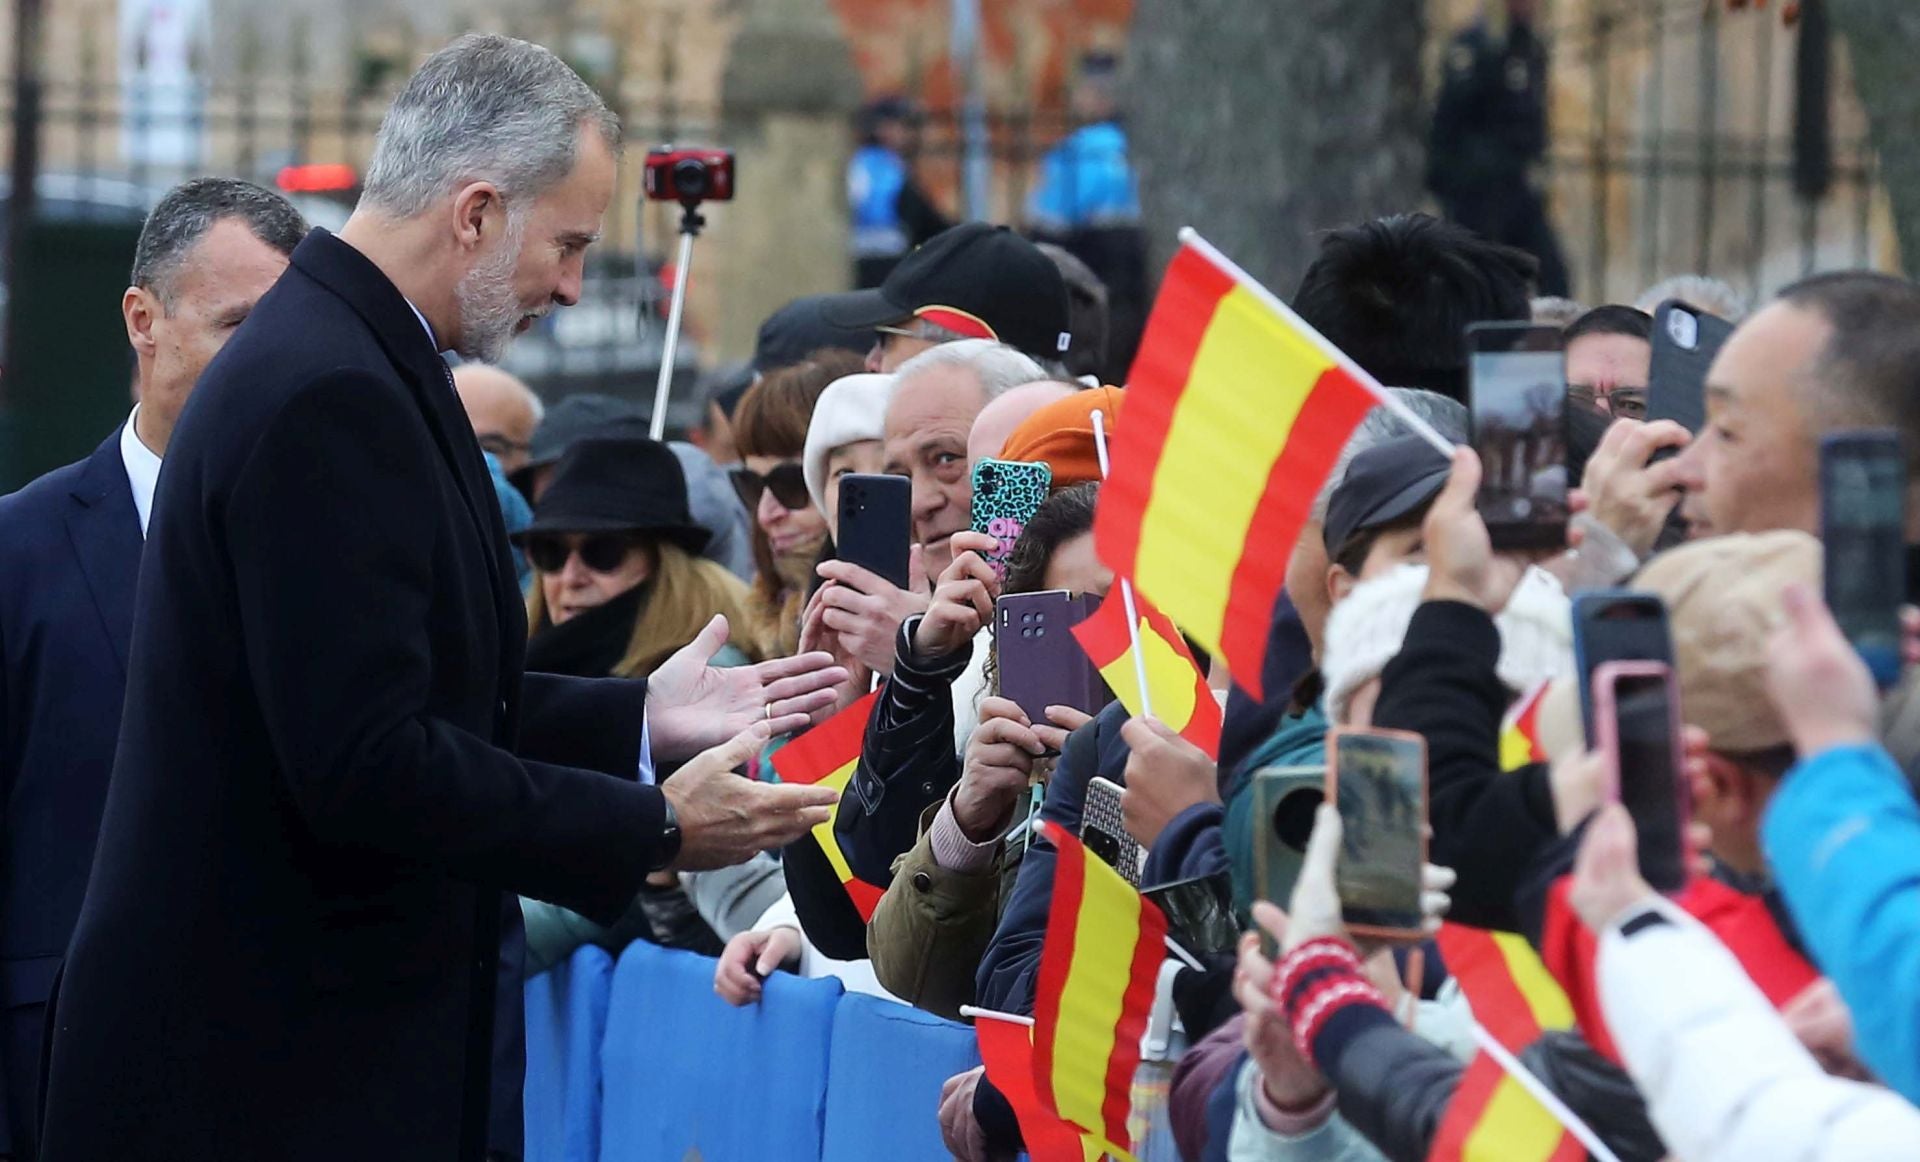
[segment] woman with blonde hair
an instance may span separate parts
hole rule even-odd
[[[716,613],[726,615],[731,627],[747,625],[747,587],[722,567],[697,556],[711,535],[691,520],[683,474],[676,457],[664,444],[640,439],[594,439],[580,442],[566,454],[529,527],[517,535],[537,575],[529,597],[528,670],[585,677],[643,677],[698,635]],[[758,660],[750,643],[734,640],[715,661],[722,665]]]
[[[515,534],[537,576],[529,594],[527,670],[581,677],[646,677],[672,654],[693,641],[718,613],[724,615],[737,636],[713,658],[714,665],[740,665],[761,659],[742,631],[749,623],[747,586],[723,567],[698,555],[712,535],[692,520],[685,478],[674,451],[660,442],[633,438],[599,438],[579,441],[563,455],[527,529]],[[738,868],[715,873],[690,873],[686,881],[670,871],[650,876],[624,918],[608,929],[556,905],[523,898],[528,968],[540,972],[588,941],[616,950],[635,938],[711,954],[719,951],[723,940],[687,893],[699,890],[699,876],[728,877]],[[715,893],[755,916],[779,893],[778,875],[762,870],[755,881],[714,880]],[[725,916],[716,910],[710,923],[729,930]]]

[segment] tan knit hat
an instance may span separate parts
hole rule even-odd
[[[1656,593],[1667,603],[1684,720],[1708,732],[1712,749],[1725,753],[1755,752],[1787,744],[1790,740],[1767,689],[1768,646],[1781,615],[1783,589],[1796,582],[1818,589],[1822,578],[1822,548],[1818,539],[1796,530],[1759,534],[1730,534],[1688,544],[1657,556],[1632,581],[1633,588]]]

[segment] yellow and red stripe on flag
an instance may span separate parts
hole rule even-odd
[[[1139,594],[1135,595],[1139,638],[1153,714],[1214,759],[1218,759],[1223,713],[1194,657],[1174,623]],[[1072,632],[1119,701],[1134,715],[1145,713],[1124,606],[1117,591],[1102,602],[1093,614],[1072,627]]]
[[[1509,710],[1500,739],[1499,761],[1502,772],[1511,772],[1528,765],[1547,761],[1548,756],[1540,738],[1539,715],[1551,682],[1541,681]]]
[[[1331,347],[1300,320],[1276,309],[1203,246],[1187,242],[1169,265],[1128,382],[1128,422],[1113,435],[1112,465],[1096,517],[1096,544],[1102,560],[1119,575],[1128,578],[1208,651],[1223,659],[1237,683],[1257,697],[1272,613],[1295,542],[1347,439],[1381,395],[1333,356]]]
[[[872,693],[775,751],[771,763],[784,783],[829,785],[844,796],[859,759],[868,722],[878,694]],[[835,837],[834,828],[840,804],[836,802],[827,821],[815,827],[811,832],[863,922],[870,921],[885,890],[855,876]]]
[[[1134,1162],[1128,1120],[1140,1049],[1165,951],[1166,921],[1161,912],[1076,839],[1055,823],[1041,822],[1038,830],[1057,850],[1054,886],[1036,986],[1034,1041],[1034,1080],[1040,1107],[1099,1139],[1103,1149],[1126,1162]]]
[[[1471,1061],[1452,1097],[1429,1152],[1429,1162],[1583,1162],[1589,1156],[1574,1137],[1490,1055],[1482,1051]]]
[[[1487,1033],[1516,1056],[1548,1030],[1570,1029],[1575,1018],[1568,998],[1528,942],[1518,934],[1490,931],[1443,923],[1436,940],[1449,971],[1458,982],[1476,1020]],[[1429,1162],[1575,1162],[1587,1156],[1576,1139],[1484,1050],[1472,1061],[1453,1096],[1431,1150]]]
[[[987,1078],[1013,1108],[1030,1162],[1097,1162],[1106,1152],[1093,1135],[1087,1135],[1042,1107],[1036,1091],[1032,1028],[1027,1024],[983,1011],[973,1011],[976,1035]]]

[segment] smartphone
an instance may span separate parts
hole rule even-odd
[[[1481,323],[1468,326],[1472,442],[1484,470],[1477,504],[1495,550],[1539,550],[1565,547],[1570,513],[1567,444],[1568,401],[1561,333],[1557,327],[1513,323]]]
[[[1157,905],[1167,920],[1169,936],[1197,958],[1232,952],[1238,939],[1239,927],[1234,917],[1230,874],[1223,870],[1210,875],[1174,882],[1145,889],[1142,894]]]
[[[1655,309],[1651,365],[1645,418],[1650,421],[1664,419],[1676,421],[1696,435],[1705,424],[1705,385],[1708,370],[1734,327],[1729,322],[1677,300],[1669,300]],[[1663,449],[1663,455],[1671,455],[1673,450]]]
[[[1625,805],[1633,819],[1638,837],[1638,863],[1641,874],[1656,890],[1669,894],[1680,891],[1687,879],[1685,837],[1690,798],[1685,778],[1678,693],[1670,666],[1659,662],[1608,662],[1597,669],[1594,680],[1599,726],[1597,749],[1606,758],[1612,781],[1610,798]]]
[[[1130,886],[1139,887],[1146,853],[1136,840],[1125,830],[1121,803],[1122,787],[1097,775],[1090,780],[1084,801],[1081,834],[1082,840],[1095,855],[1114,868]]]
[[[1672,666],[1673,659],[1666,607],[1657,595],[1632,590],[1608,589],[1580,593],[1573,598],[1571,610],[1576,668],[1579,685],[1584,738],[1593,746],[1598,738],[1594,697],[1595,674],[1599,667],[1612,661],[1650,661]]]
[[[997,577],[1004,580],[1008,560],[1021,533],[1050,494],[1052,478],[1051,466],[1042,462],[1005,461],[989,458],[975,464],[972,471],[972,530],[995,538],[996,547],[984,556]]]
[[[1098,671],[1070,631],[1098,607],[1099,597],[1053,590],[1003,596],[996,601],[995,647],[997,655],[996,669],[1000,695],[1017,703],[1033,722],[1046,722],[1045,709],[1051,705],[1069,706],[1090,714],[1097,713],[1112,697]]]
[[[1254,900],[1267,900],[1287,910],[1300,873],[1318,807],[1325,801],[1326,766],[1260,767],[1251,775],[1250,796],[1254,832],[1252,850],[1252,894]],[[1271,955],[1275,951],[1272,940],[1262,931],[1263,945]]]
[[[1899,682],[1902,659],[1902,635],[1899,609],[1907,593],[1906,528],[1907,463],[1899,436],[1890,429],[1833,433],[1821,443],[1821,533],[1825,551],[1824,596],[1839,625],[1884,691]]]
[[[1326,796],[1339,810],[1343,826],[1342,848],[1336,870],[1336,884],[1346,924],[1354,933],[1392,939],[1418,939],[1424,935],[1421,902],[1422,871],[1426,859],[1427,809],[1426,744],[1421,735],[1391,730],[1343,728],[1329,732]]]
[[[903,590],[909,587],[909,562],[911,543],[911,481],[905,476],[870,474],[848,474],[840,480],[838,534],[835,545],[837,558],[864,568]]]

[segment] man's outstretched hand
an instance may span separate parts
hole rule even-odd
[[[849,679],[848,672],[822,651],[750,666],[714,667],[710,660],[728,641],[729,629],[725,616],[716,615],[696,639],[663,662],[649,680],[646,703],[653,753],[658,759],[679,760],[715,747],[757,725],[765,726],[767,737],[800,731],[830,710],[836,700],[835,687]]]
[[[759,751],[771,735],[762,723],[695,757],[660,786],[674,810],[682,833],[682,845],[672,870],[707,870],[739,864],[759,852],[785,846],[828,820],[838,794],[831,788],[808,785],[760,783],[737,774],[736,769]]]

